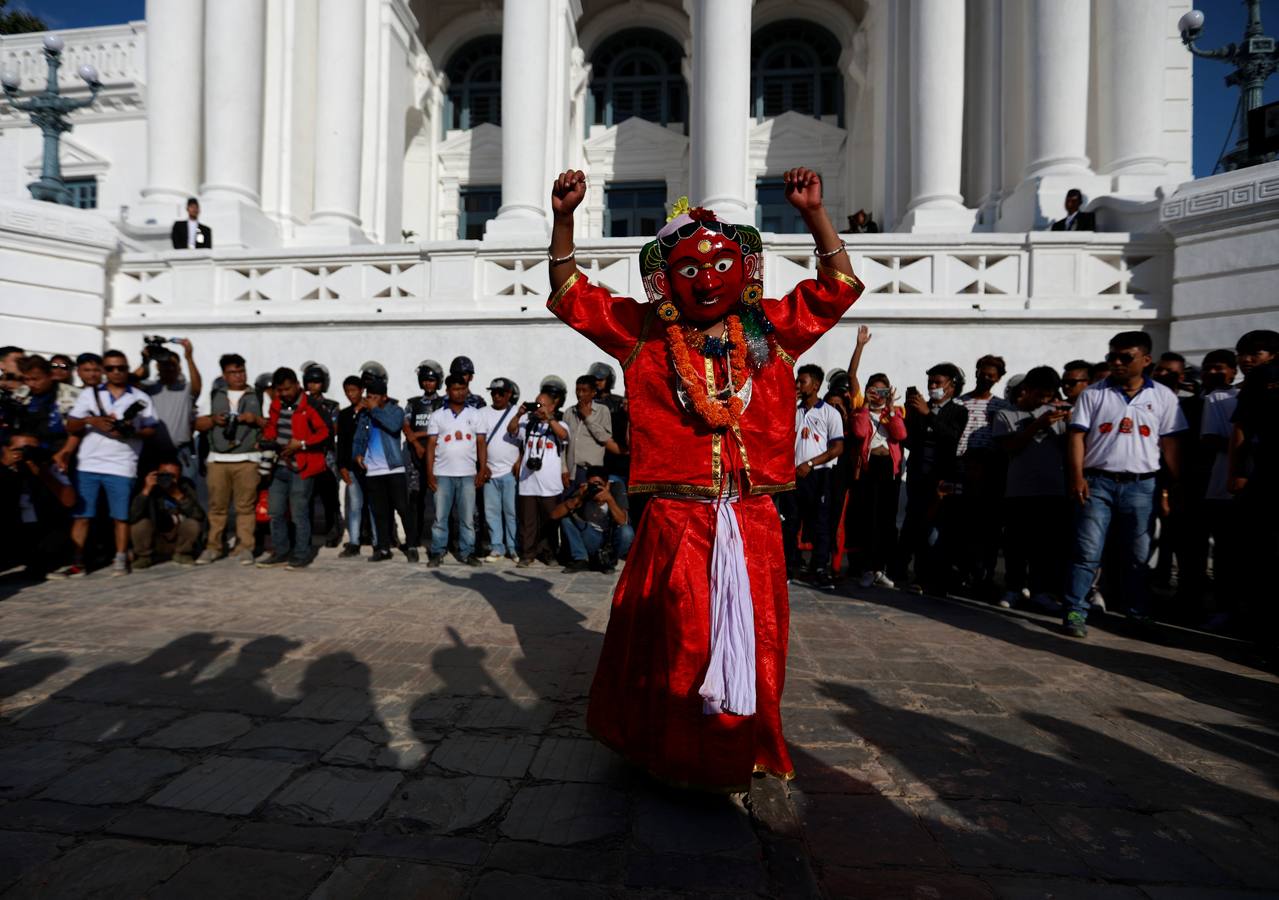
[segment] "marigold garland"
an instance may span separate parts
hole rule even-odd
[[[747,349],[741,319],[733,314],[726,319],[727,334],[732,347],[728,358],[728,387],[731,394],[725,401],[710,397],[706,381],[694,371],[685,330],[677,325],[667,326],[667,335],[674,368],[684,385],[694,409],[712,428],[721,429],[737,425],[744,410],[744,403],[736,394],[748,377],[746,358]]]

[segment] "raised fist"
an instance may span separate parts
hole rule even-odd
[[[799,211],[816,211],[822,208],[822,192],[820,175],[809,169],[801,167],[792,169],[784,173],[783,178],[786,200]]]
[[[586,190],[586,175],[579,170],[568,170],[559,175],[553,184],[551,195],[552,209],[553,214],[557,216],[564,216],[571,215],[584,199]]]

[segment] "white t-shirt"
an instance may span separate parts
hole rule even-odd
[[[77,469],[82,472],[120,476],[130,478],[136,477],[138,460],[143,443],[141,438],[133,437],[122,440],[107,436],[91,426],[85,432],[77,454]],[[154,427],[157,423],[154,408],[149,395],[130,386],[117,399],[104,384],[96,388],[86,388],[81,394],[71,412],[73,419],[104,415],[118,419],[136,402],[143,405],[133,421],[136,428]]]
[[[1160,463],[1159,438],[1186,430],[1188,426],[1174,392],[1147,378],[1145,384],[1130,400],[1122,389],[1111,384],[1108,380],[1092,385],[1081,393],[1071,411],[1069,426],[1071,430],[1085,432],[1084,468],[1102,470],[1115,473],[1146,474],[1158,471]]]
[[[431,414],[428,426],[428,436],[437,436],[433,466],[433,474],[437,477],[475,476],[477,470],[477,435],[483,437],[487,432],[479,410],[466,406],[456,414],[448,405]]]
[[[1229,442],[1233,432],[1232,418],[1238,403],[1238,389],[1233,386],[1209,392],[1204,398],[1201,435],[1215,435]],[[1205,493],[1205,499],[1214,500],[1231,500],[1233,496],[1227,491],[1229,460],[1227,451],[1215,452]]]
[[[513,405],[499,411],[490,406],[478,411],[483,424],[483,433],[489,437],[486,444],[487,462],[491,473],[494,478],[510,474],[520,454],[521,441],[518,437],[510,435],[507,430],[509,425],[519,412]]]
[[[526,418],[520,425],[519,436],[524,450],[519,481],[519,493],[525,496],[558,497],[563,493],[563,464],[560,448],[567,448],[568,438],[559,442],[547,423],[538,422],[530,435],[529,422]],[[541,458],[541,467],[535,471],[528,464],[532,458]]]
[[[795,465],[798,466],[826,452],[831,441],[844,439],[843,422],[839,412],[832,406],[819,399],[812,408],[806,408],[801,402],[796,410]],[[814,467],[817,468],[831,468],[838,462],[836,457]]]

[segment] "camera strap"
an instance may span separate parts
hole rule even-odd
[[[509,415],[513,406],[509,404],[506,409],[491,429],[486,437],[486,443],[491,445],[493,435],[498,432],[504,422]]]

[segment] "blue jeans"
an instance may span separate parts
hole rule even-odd
[[[345,515],[348,534],[348,541],[351,545],[360,546],[360,537],[362,518],[365,504],[363,479],[352,472],[352,479],[345,489]],[[376,517],[370,515],[370,523],[373,545],[377,546],[377,532]]]
[[[1113,543],[1123,561],[1121,577],[1125,606],[1140,615],[1146,612],[1147,583],[1156,478],[1141,481],[1121,482],[1101,476],[1091,475],[1086,478],[1091,496],[1076,515],[1075,539],[1065,598],[1068,611],[1088,612],[1087,596],[1101,564],[1108,530],[1114,528]]]
[[[490,479],[483,487],[484,499],[484,509],[488,525],[492,553],[514,556],[518,553],[516,523],[515,502],[517,482],[513,472]]]
[[[281,465],[274,470],[269,490],[269,512],[273,555],[277,557],[289,556],[296,561],[309,560],[311,553],[311,521],[310,508],[313,486],[312,479],[304,479],[297,473]],[[291,518],[294,530],[294,536],[291,546],[289,536],[289,522]]]
[[[433,526],[430,552],[431,556],[442,556],[448,544],[450,513],[456,503],[458,513],[459,538],[458,549],[463,560],[473,555],[475,543],[475,485],[473,476],[436,476],[438,488],[435,495],[435,520]]]
[[[573,516],[567,516],[561,522],[561,529],[569,548],[572,559],[576,561],[585,561],[589,559],[590,554],[598,552],[603,544],[606,533]],[[629,524],[612,526],[611,531],[614,554],[617,559],[625,559],[634,538],[634,528]]]

